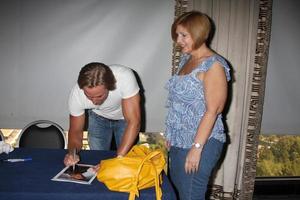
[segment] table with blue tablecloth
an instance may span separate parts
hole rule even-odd
[[[60,149],[41,149],[17,148],[8,155],[4,154],[0,155],[1,160],[9,158],[32,158],[32,161],[18,162],[13,163],[1,161],[0,164],[0,199],[3,200],[59,200],[95,200],[99,199],[128,200],[129,193],[115,192],[108,190],[104,184],[95,179],[93,181],[90,185],[85,185],[76,183],[62,182],[57,182],[51,180],[56,174],[64,168],[63,159],[67,151]],[[101,160],[111,158],[115,156],[115,151],[101,151],[85,150],[87,151],[80,151],[81,163],[94,165],[99,164]],[[163,173],[163,182],[161,186],[163,194],[162,199],[165,200],[171,200],[176,199],[174,191],[166,175]],[[154,187],[148,189],[140,190],[140,196],[136,200],[156,200],[155,189]]]

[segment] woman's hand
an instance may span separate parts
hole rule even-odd
[[[186,158],[185,167],[185,172],[188,174],[194,173],[198,171],[199,168],[201,155],[202,149],[197,149],[199,148],[192,147],[189,151]]]

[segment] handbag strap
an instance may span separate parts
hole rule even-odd
[[[150,153],[142,160],[142,161],[139,166],[138,170],[137,171],[137,175],[133,185],[135,186],[135,190],[130,192],[129,199],[129,200],[133,200],[135,199],[135,195],[138,195],[139,197],[139,192],[137,186],[138,186],[139,176],[140,173],[143,166],[146,161],[150,160],[152,162],[150,162],[153,168],[154,168],[155,174],[155,186],[156,196],[156,200],[161,200],[162,192],[160,187],[160,183],[159,174],[158,174],[156,169],[155,166],[151,160],[154,157],[162,153],[159,151],[154,151]]]

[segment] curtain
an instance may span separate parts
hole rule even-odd
[[[210,190],[210,199],[252,199],[254,184],[256,173],[256,155],[261,123],[265,84],[270,34],[272,6],[272,0],[176,0],[175,11],[175,18],[182,13],[191,10],[198,10],[209,15],[214,23],[214,36],[210,47],[227,59],[231,67],[232,73],[232,80],[229,86],[228,105],[224,112],[224,117],[228,134],[228,141],[221,161],[212,178]],[[176,72],[178,64],[179,51],[173,46],[173,62],[172,73]]]
[[[121,64],[133,69],[140,85],[142,100],[142,131],[153,132],[162,132],[165,128],[164,121],[166,111],[165,106],[166,92],[164,85],[170,76],[172,44],[169,27],[173,20],[175,0],[167,0],[81,0],[1,0],[0,7],[0,128],[15,129],[21,129],[31,122],[36,120],[45,119],[53,121],[62,126],[65,130],[69,130],[68,121],[69,115],[67,103],[70,90],[76,82],[80,68],[90,62],[102,62],[106,64]]]

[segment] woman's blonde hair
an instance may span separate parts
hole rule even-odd
[[[178,41],[177,40],[176,28],[180,25],[187,29],[187,30],[191,35],[192,38],[194,42],[193,48],[195,49],[199,48],[202,44],[206,42],[209,36],[211,29],[211,23],[209,17],[205,14],[198,11],[191,11],[183,14],[176,19],[172,25],[171,30],[171,35],[174,42]]]

